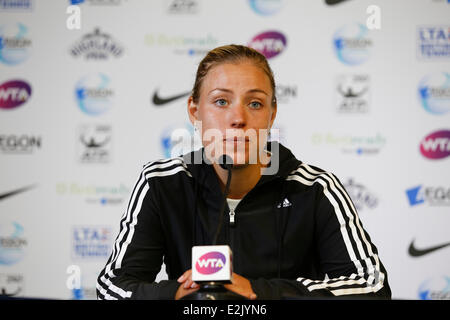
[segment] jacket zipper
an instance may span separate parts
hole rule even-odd
[[[234,246],[235,217],[235,213],[234,209],[230,209],[229,214],[229,239],[230,249],[231,247],[233,266],[233,270],[236,266],[236,254]]]
[[[229,219],[230,223],[230,227],[234,227],[235,225],[235,214],[234,209],[230,209],[229,215],[230,221]]]

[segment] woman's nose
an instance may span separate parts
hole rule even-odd
[[[230,115],[231,127],[234,128],[243,128],[246,126],[247,116],[245,107],[241,104],[236,104],[238,105],[233,106],[230,111]]]

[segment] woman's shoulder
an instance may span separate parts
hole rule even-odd
[[[145,163],[142,169],[142,174],[148,179],[155,177],[161,177],[170,176],[174,175],[179,172],[185,172],[190,177],[190,173],[188,170],[187,166],[183,157],[173,157],[171,158],[162,158],[155,160],[150,161]]]
[[[325,182],[327,181],[335,183],[339,183],[339,180],[336,175],[332,172],[321,168],[317,166],[302,162],[294,169],[287,175],[287,180],[294,180],[306,184],[311,185],[317,183]]]

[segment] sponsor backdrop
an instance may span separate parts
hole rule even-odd
[[[349,0],[345,1],[305,0],[153,0],[90,0],[66,1],[0,0],[0,295],[70,299],[95,299],[95,281],[109,254],[131,191],[142,165],[149,161],[174,155],[190,147],[180,143],[194,134],[186,113],[186,102],[199,60],[209,50],[220,45],[234,43],[252,46],[268,58],[276,76],[279,105],[275,128],[279,129],[279,140],[293,150],[299,159],[335,173],[347,188],[387,268],[394,298],[419,299],[450,299],[450,90],[450,3],[446,0]],[[157,279],[166,278],[164,267]]]

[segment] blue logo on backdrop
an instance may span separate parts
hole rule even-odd
[[[16,65],[24,61],[28,58],[29,54],[29,49],[31,45],[31,40],[27,37],[28,32],[28,28],[24,25],[20,23],[12,24],[4,25],[0,26],[0,61],[8,65]]]
[[[88,259],[104,258],[108,257],[111,251],[111,229],[106,227],[92,226],[85,226],[81,227],[73,227],[73,258]]]
[[[417,54],[418,58],[423,59],[445,59],[450,58],[450,25],[445,26],[441,25],[442,26],[419,26],[417,29]]]
[[[32,9],[32,0],[0,0],[0,10],[17,11],[31,11]]]
[[[97,74],[84,77],[76,84],[76,99],[81,110],[88,115],[99,115],[104,113],[110,109],[112,103],[111,101],[114,94],[113,90],[109,87],[111,82],[108,76],[101,74]]]
[[[283,5],[283,0],[248,0],[251,8],[258,14],[265,16],[272,15],[276,13],[280,10]]]
[[[340,61],[348,65],[358,65],[367,61],[370,55],[370,50],[373,45],[373,43],[369,36],[369,30],[364,24],[354,23],[356,24],[347,25],[340,28],[333,36],[333,44],[337,56]]]
[[[178,125],[171,125],[166,127],[161,134],[160,139],[162,150],[165,158],[176,157],[197,149],[201,147],[200,136],[194,133],[193,126],[189,123]]]
[[[19,261],[23,258],[24,254],[24,249],[27,245],[27,240],[23,237],[24,231],[22,226],[15,222],[0,225],[0,264],[11,265]]]
[[[407,195],[410,206],[415,206],[421,204],[426,203],[431,206],[450,206],[450,187],[438,186],[427,186],[419,185],[406,190],[406,195]]]
[[[439,277],[435,277],[427,280],[422,283],[419,288],[418,293],[418,298],[422,300],[450,300],[450,277],[446,276],[441,276]]]
[[[422,187],[420,184],[419,186],[408,189],[406,192],[410,205],[413,206],[420,204],[425,202],[424,196],[422,190],[421,191]]]
[[[419,95],[422,105],[427,112],[438,115],[446,113],[450,111],[450,73],[443,72],[425,76],[420,82],[418,89]]]

